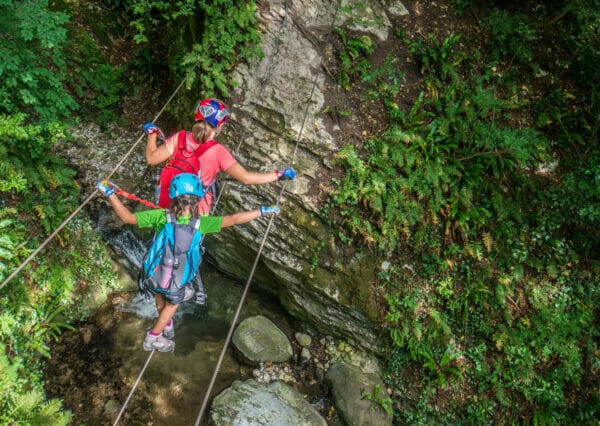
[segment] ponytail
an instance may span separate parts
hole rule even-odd
[[[211,127],[206,121],[200,121],[195,123],[192,127],[192,134],[197,143],[202,143],[206,142],[209,138]]]

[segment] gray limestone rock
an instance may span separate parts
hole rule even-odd
[[[300,393],[290,386],[280,381],[276,381],[269,384],[262,384],[250,379],[244,382],[235,381],[232,386],[226,389],[214,399],[210,413],[211,420],[217,426],[234,425],[238,426],[247,425],[258,426],[262,425],[295,426],[327,426],[326,422],[318,412],[306,402]]]
[[[338,361],[331,366],[325,375],[325,380],[331,387],[336,409],[347,426],[357,426],[376,425],[380,426],[391,425],[393,416],[384,410],[379,402],[365,399],[363,395],[375,396],[375,388],[380,387],[377,397],[379,401],[383,398],[387,397],[386,388],[378,374],[363,372],[360,368]]]
[[[239,324],[234,332],[232,341],[236,348],[240,351],[244,358],[252,363],[257,363],[269,360],[276,363],[288,361],[292,357],[293,353],[291,345],[288,339],[282,331],[266,317],[259,315],[245,319]]]

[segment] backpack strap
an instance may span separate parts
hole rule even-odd
[[[205,142],[199,146],[196,150],[198,157],[202,156],[207,150],[214,146],[218,144],[215,140],[212,139]]]
[[[178,138],[177,147],[172,157],[165,166],[176,169],[183,173],[192,173],[197,174],[198,170],[198,166],[196,166],[191,162],[185,159],[182,153],[187,150],[186,142],[187,136],[189,132],[182,130],[177,133]],[[194,156],[195,152],[190,153],[190,158]],[[177,162],[181,163],[181,165],[176,165]]]
[[[166,213],[167,223],[176,223],[176,218],[174,214],[170,212],[168,212]]]
[[[200,219],[198,216],[194,216],[190,221],[190,223],[189,224],[193,226],[198,232],[200,224]]]
[[[186,141],[188,132],[184,130],[182,130],[178,132],[178,149],[181,150],[185,150],[186,148]]]

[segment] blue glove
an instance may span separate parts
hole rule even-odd
[[[281,212],[279,206],[261,206],[260,209],[261,216],[266,216],[277,215]]]
[[[296,173],[294,169],[288,168],[289,169],[280,170],[276,170],[275,172],[277,176],[278,180],[292,180],[296,177]]]
[[[151,122],[146,122],[143,127],[143,131],[148,135],[157,134],[159,138],[164,139],[164,135],[161,129],[155,124]]]
[[[111,187],[107,181],[101,181],[96,183],[95,187],[101,191],[104,195],[108,197],[114,194],[115,192],[115,188]]]

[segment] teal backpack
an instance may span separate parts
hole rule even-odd
[[[155,237],[143,260],[143,264],[138,277],[138,285],[141,291],[148,296],[152,295],[150,290],[167,295],[171,291],[176,291],[188,284],[195,276],[201,260],[201,250],[200,246],[202,235],[199,230],[200,222],[199,217],[193,217],[188,224],[179,224],[173,214],[167,212],[167,222],[164,227]]]

